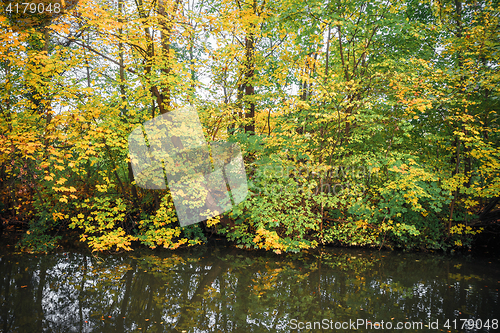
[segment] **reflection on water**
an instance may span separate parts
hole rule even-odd
[[[500,263],[498,259],[485,259],[457,258],[435,255],[412,254],[339,249],[323,249],[319,251],[286,256],[224,248],[199,247],[181,252],[135,252],[131,254],[99,257],[77,253],[66,253],[41,256],[29,255],[3,256],[0,260],[0,332],[255,332],[271,332],[310,331],[306,327],[316,321],[330,324],[360,320],[370,324],[376,322],[423,322],[422,329],[405,329],[398,332],[419,332],[462,331],[460,319],[489,320],[488,328],[469,327],[468,331],[495,331],[491,325],[494,319],[500,319],[499,308]],[[456,320],[457,329],[443,327],[447,320]],[[357,331],[362,332],[380,331],[361,325]],[[437,320],[439,324],[437,331],[425,326]],[[332,332],[327,328],[313,331]]]

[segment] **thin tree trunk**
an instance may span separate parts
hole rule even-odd
[[[175,15],[180,4],[180,0],[175,0],[172,9],[164,3],[166,0],[160,0],[158,6],[158,12],[162,17],[159,21],[162,27],[161,36],[162,55],[166,61],[166,65],[162,70],[163,74],[170,78],[172,71],[172,65],[173,59],[171,50],[173,23],[174,19],[168,14]],[[156,88],[154,92],[158,99],[158,103],[161,115],[171,111],[172,105],[171,106],[172,93],[170,84],[168,84],[160,91]]]
[[[253,83],[255,71],[255,39],[252,24],[251,28],[252,30],[249,34],[245,40],[245,53],[246,67],[244,83],[244,92],[246,101],[245,124],[244,129],[246,133],[250,133],[255,134],[255,101],[252,100],[255,94],[255,89]],[[254,0],[254,11],[256,8],[256,0]]]
[[[126,92],[125,85],[126,77],[125,79],[124,60],[124,47],[121,39],[123,36],[123,31],[121,26],[118,31],[120,39],[119,46],[118,44],[119,52],[119,59],[120,67],[119,65],[120,85],[120,93],[122,101],[126,102]],[[127,164],[128,172],[128,177],[131,185],[131,189],[133,202],[135,208],[139,208],[139,200],[136,186],[133,183],[135,180],[130,160]],[[122,23],[123,21],[122,17],[123,13],[123,0],[118,0],[118,9],[120,17],[117,22]],[[126,116],[127,112],[126,104],[124,103],[121,112],[122,116]]]

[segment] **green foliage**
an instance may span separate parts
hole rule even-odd
[[[43,217],[36,221],[32,221],[29,228],[24,236],[21,240],[16,246],[19,250],[23,251],[32,252],[41,252],[46,253],[58,247],[58,243],[61,239],[63,235],[54,235],[54,231],[50,229],[51,225],[50,221],[47,217]]]
[[[317,236],[321,221],[317,208],[319,200],[310,197],[311,191],[311,184],[300,184],[301,180],[295,180],[287,175],[278,175],[273,172],[269,165],[264,165],[257,169],[250,182],[249,191],[253,194],[231,212],[230,217],[239,222],[234,228],[225,228],[220,231],[227,232],[229,237],[247,247],[271,249],[276,252],[287,251],[297,251],[303,248],[308,248],[317,244]]]

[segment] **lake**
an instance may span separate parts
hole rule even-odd
[[[359,249],[326,248],[297,254],[279,255],[258,251],[247,251],[228,246],[214,245],[174,251],[139,250],[119,255],[96,255],[80,252],[68,252],[45,255],[5,254],[0,258],[0,332],[294,332],[375,332],[498,332],[500,316],[500,260],[494,257],[393,252]]]

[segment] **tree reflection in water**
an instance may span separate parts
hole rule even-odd
[[[339,321],[362,319],[377,321],[423,321],[425,325],[431,320],[471,318],[484,320],[498,318],[500,265],[498,259],[482,260],[431,255],[373,252],[361,250],[325,249],[314,252],[283,256],[266,253],[203,247],[175,252],[136,252],[126,255],[94,256],[78,253],[66,253],[41,256],[27,255],[8,255],[0,258],[0,331],[5,332],[268,332],[290,332],[290,320],[307,321],[320,321],[324,319]]]

